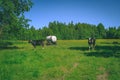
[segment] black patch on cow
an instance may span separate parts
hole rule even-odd
[[[42,45],[40,46],[44,47],[44,40],[40,39],[42,40],[29,40],[28,42],[32,44],[35,49],[37,45]]]

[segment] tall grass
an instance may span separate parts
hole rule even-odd
[[[93,50],[89,51],[88,48],[87,40],[58,40],[58,45],[46,46],[43,50],[41,46],[38,46],[35,48],[30,44],[25,41],[8,41],[4,43],[0,43],[0,80],[119,80],[120,78],[120,53],[120,40],[112,39],[106,40],[100,39],[102,40],[97,40],[97,42],[95,50]],[[117,42],[117,44],[114,44],[114,42]],[[7,45],[2,45],[5,44]]]

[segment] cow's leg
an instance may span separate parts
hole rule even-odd
[[[90,52],[91,45],[90,43],[89,46],[89,50]]]
[[[41,45],[42,45],[42,49],[44,49],[44,42],[42,42]]]
[[[93,44],[93,49],[95,49],[95,44]]]
[[[92,43],[92,50],[94,50],[94,45]]]
[[[35,49],[36,47],[36,42],[34,41],[33,40],[32,44]]]
[[[52,42],[52,44],[57,45],[57,43],[56,42]]]
[[[36,47],[36,45],[34,44],[32,44],[35,49]]]
[[[90,50],[90,45],[89,47],[89,52]]]
[[[49,40],[47,40],[47,45],[50,45],[51,43],[51,41]]]

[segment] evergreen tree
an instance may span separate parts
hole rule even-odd
[[[120,26],[119,26],[116,32],[116,38],[120,39]]]
[[[98,35],[98,38],[105,38],[106,36],[106,31],[103,24],[101,23],[99,23],[97,27],[99,37]]]
[[[107,38],[116,38],[116,27],[109,27],[109,30],[107,32]]]

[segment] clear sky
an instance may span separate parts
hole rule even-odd
[[[78,23],[78,22],[82,23],[86,23],[98,25],[98,23],[103,23],[103,24],[106,28],[112,26],[112,27],[116,26],[116,27],[120,26],[120,0],[32,0],[34,4],[30,11],[26,13],[25,14],[26,18],[33,20],[30,23],[31,27],[33,25],[36,29],[41,28],[45,26],[48,26],[49,22],[57,21],[62,22],[68,23],[69,22],[73,21],[74,23]]]

